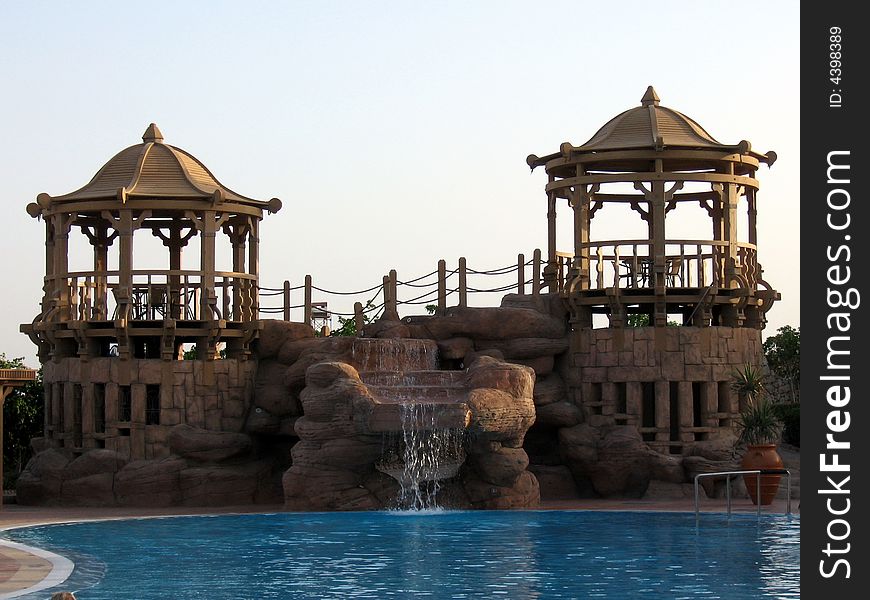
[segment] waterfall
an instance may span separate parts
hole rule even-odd
[[[402,430],[400,444],[385,442],[389,447],[377,468],[396,479],[401,486],[397,501],[397,509],[418,510],[438,508],[437,495],[441,488],[441,481],[455,476],[464,461],[465,456],[463,448],[464,429],[436,428],[436,412],[439,406],[433,403],[401,402]]]

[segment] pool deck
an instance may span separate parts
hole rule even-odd
[[[114,519],[141,518],[187,515],[241,514],[285,512],[282,505],[266,505],[222,507],[131,508],[49,507],[23,506],[12,504],[3,507],[0,511],[0,533],[5,530],[32,525]],[[0,538],[0,600],[14,597],[24,590],[37,587],[56,571],[56,565],[47,557]],[[604,510],[629,511],[694,512],[694,506],[692,498],[668,500],[597,499],[569,500],[548,500],[541,503],[540,510]],[[725,502],[721,499],[702,499],[700,508],[701,512],[725,512]],[[757,508],[746,499],[734,499],[731,510],[736,513],[755,513]],[[762,507],[762,514],[784,514],[786,510],[786,500],[776,499],[771,506]],[[792,513],[799,514],[799,499],[792,502]]]

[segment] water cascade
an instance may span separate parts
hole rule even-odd
[[[436,422],[439,405],[435,403],[403,402],[401,406],[402,431],[400,440],[397,436],[385,436],[385,449],[383,459],[376,465],[377,469],[391,476],[399,482],[400,488],[396,503],[398,509],[417,510],[437,508],[437,495],[441,488],[441,481],[454,477],[466,458],[463,448],[465,429],[438,427]]]

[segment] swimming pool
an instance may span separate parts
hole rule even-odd
[[[63,586],[21,598],[45,598],[58,589],[74,589],[80,600],[154,599],[367,598],[617,598],[719,598],[730,600],[765,598],[799,598],[799,517],[704,514],[697,528],[693,515],[680,513],[559,511],[448,511],[440,512],[295,513],[162,518],[41,526],[5,532],[9,539],[53,551],[74,560],[77,568]]]

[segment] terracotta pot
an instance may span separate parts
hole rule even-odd
[[[744,470],[777,469],[783,469],[783,463],[781,458],[777,453],[775,444],[767,444],[763,445],[748,445],[740,466]],[[782,475],[761,475],[760,489],[761,493],[760,505],[766,505],[771,504],[778,490]],[[757,491],[757,475],[744,474],[744,480],[748,493],[754,504],[758,504]]]

